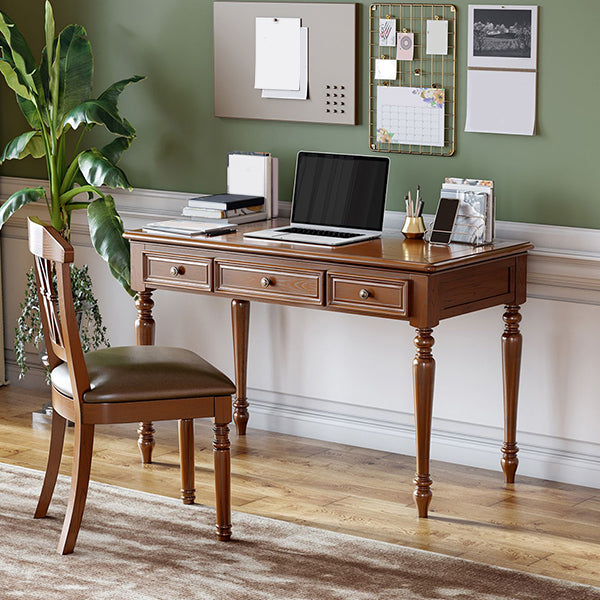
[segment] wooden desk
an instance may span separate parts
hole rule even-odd
[[[527,253],[533,246],[525,242],[498,242],[478,249],[465,245],[433,246],[419,240],[405,240],[401,234],[385,236],[381,239],[334,248],[243,239],[243,231],[265,227],[264,223],[243,226],[238,233],[199,239],[165,237],[133,231],[124,234],[131,241],[132,287],[138,292],[136,330],[137,344],[152,344],[154,339],[153,301],[151,297],[153,289],[166,289],[218,295],[232,298],[233,338],[237,392],[234,401],[234,418],[239,435],[244,435],[249,417],[246,384],[250,300],[254,300],[409,321],[416,330],[416,353],[413,363],[413,388],[416,429],[416,468],[414,497],[420,517],[426,517],[432,495],[429,462],[435,366],[432,350],[434,344],[433,329],[441,320],[498,305],[505,305],[502,341],[504,400],[504,439],[501,462],[506,482],[513,483],[517,467],[516,420],[522,342],[520,305],[525,302]],[[142,423],[138,432],[144,461],[150,463],[154,431],[151,423]]]

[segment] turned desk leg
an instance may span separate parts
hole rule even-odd
[[[234,358],[236,386],[236,392],[233,403],[234,412],[233,417],[236,427],[238,435],[245,435],[247,424],[249,417],[247,395],[247,370],[248,348],[250,303],[245,300],[233,299],[231,304]]]
[[[417,350],[413,363],[413,389],[415,409],[416,461],[416,473],[413,481],[415,488],[413,495],[418,511],[418,516],[424,518],[428,517],[428,509],[432,496],[431,488],[432,480],[429,473],[430,447],[432,416],[435,369],[435,361],[432,354],[434,339],[431,334],[433,330],[429,328],[416,329],[417,335],[413,340]]]
[[[152,298],[152,291],[137,292],[135,303],[138,315],[135,324],[136,345],[154,345],[155,322],[152,316],[152,309],[154,305]],[[142,422],[137,430],[138,436],[138,444],[142,457],[143,464],[150,464],[152,461],[152,452],[155,444],[154,437],[155,430],[151,422],[146,423]]]
[[[522,336],[519,329],[519,324],[522,318],[519,305],[505,305],[506,311],[503,315],[505,327],[502,339],[503,383],[504,399],[504,443],[502,447],[502,455],[501,464],[505,477],[505,483],[514,483],[515,475],[518,465],[516,435],[517,411],[522,347]]]

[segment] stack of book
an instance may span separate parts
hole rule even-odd
[[[227,158],[227,193],[193,198],[188,201],[188,206],[183,209],[183,216],[204,221],[218,221],[224,224],[238,224],[269,219],[277,216],[278,200],[278,160],[268,153],[256,152],[229,152]]]
[[[183,216],[207,222],[217,222],[225,224],[237,224],[263,220],[267,218],[267,214],[265,210],[265,197],[240,194],[218,194],[191,198],[188,202],[188,206],[183,208]]]

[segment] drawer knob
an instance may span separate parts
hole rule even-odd
[[[180,266],[172,266],[170,269],[170,275],[174,277],[181,275],[185,272],[184,268]]]
[[[261,286],[264,288],[266,288],[270,286],[271,284],[271,282],[269,278],[267,277],[262,277],[260,281]]]
[[[359,293],[359,297],[364,300],[368,299],[370,296],[370,294],[368,290],[363,288],[364,289],[361,289]]]

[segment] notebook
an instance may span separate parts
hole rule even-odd
[[[244,237],[264,239],[282,242],[315,244],[333,246],[357,242],[379,237],[382,233],[389,165],[389,157],[352,155],[301,151],[297,156],[290,225],[245,233]]]

